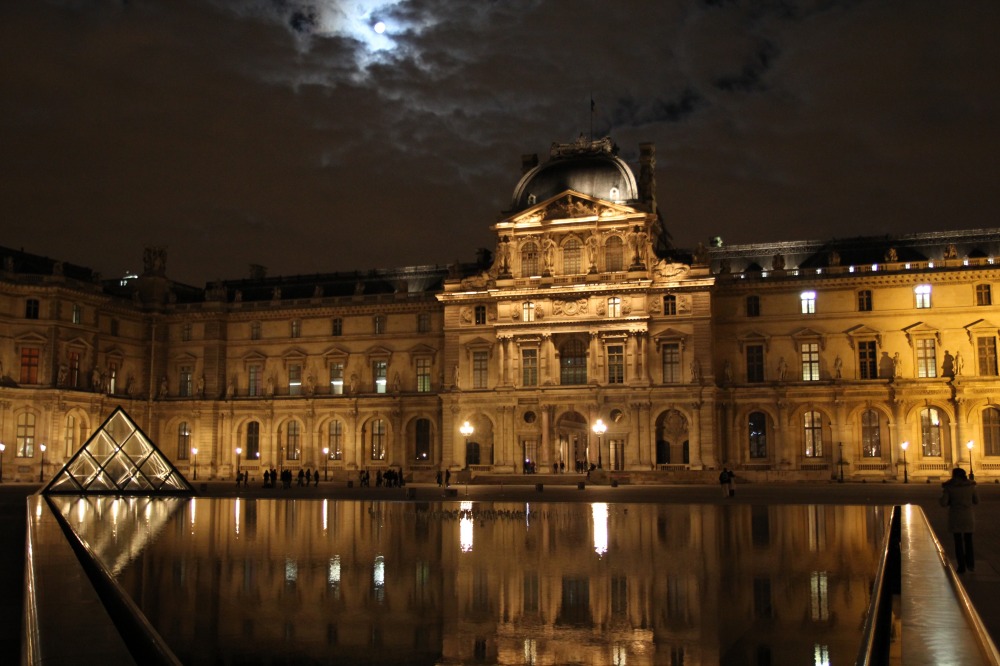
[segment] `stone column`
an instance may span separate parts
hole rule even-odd
[[[552,457],[551,446],[552,439],[551,435],[552,425],[552,406],[548,405],[542,405],[540,409],[541,415],[541,440],[539,449],[538,472],[547,472],[551,471],[551,465]]]
[[[692,416],[691,425],[689,429],[689,465],[691,469],[702,469],[704,465],[703,458],[706,457],[712,461],[711,451],[704,452],[708,455],[703,456],[703,446],[701,422],[702,410],[702,401],[689,403]]]

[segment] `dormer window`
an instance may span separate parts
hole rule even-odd
[[[535,194],[529,194],[527,197],[527,203],[530,207],[530,205],[535,205],[537,201],[537,198]]]
[[[620,190],[616,187],[611,187],[609,195],[609,199],[612,201],[620,201]]]

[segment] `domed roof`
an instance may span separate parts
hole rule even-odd
[[[619,202],[634,201],[639,197],[635,176],[629,166],[616,155],[610,137],[596,141],[581,140],[570,144],[553,143],[548,161],[531,169],[521,178],[514,191],[511,212],[517,212],[548,199],[569,189],[600,199]]]

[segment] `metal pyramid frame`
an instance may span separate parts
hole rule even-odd
[[[91,494],[146,495],[164,494],[177,495],[195,495],[195,490],[191,485],[119,405],[114,411],[43,489],[42,494]]]

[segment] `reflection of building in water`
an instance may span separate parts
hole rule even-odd
[[[251,500],[192,500],[120,576],[120,581],[186,664],[257,660],[276,654],[289,659],[330,659],[376,663],[495,663],[694,664],[749,663],[811,664],[815,654],[828,654],[831,664],[853,660],[857,652],[884,516],[876,508],[829,506],[791,507],[545,504],[430,504]],[[108,521],[75,522],[87,539],[101,540]]]
[[[252,266],[249,276],[195,288],[168,279],[165,249],[148,248],[140,275],[104,282],[92,270],[1,247],[0,321],[8,334],[0,339],[0,439],[6,442],[4,474],[27,481],[67,459],[117,403],[143,418],[141,426],[188,476],[231,478],[238,463],[259,480],[264,467],[320,470],[341,482],[364,468],[402,467],[413,480],[432,481],[437,469],[469,469],[476,474],[541,472],[594,465],[640,482],[687,477],[709,481],[722,465],[738,468],[743,478],[795,479],[939,477],[958,464],[976,464],[978,475],[1000,475],[1000,404],[997,399],[999,316],[992,298],[1000,241],[997,229],[819,241],[793,241],[687,249],[673,247],[655,195],[655,148],[643,143],[635,152],[638,177],[609,139],[553,145],[548,161],[526,158],[508,210],[490,228],[495,245],[468,264],[268,278],[264,266]]]

